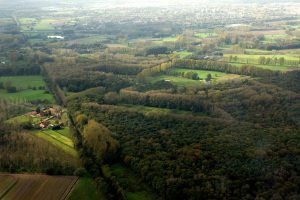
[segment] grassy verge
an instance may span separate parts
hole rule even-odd
[[[98,192],[95,184],[92,178],[84,177],[85,178],[80,178],[77,182],[75,186],[68,199],[69,200],[106,200],[106,198],[104,194]]]

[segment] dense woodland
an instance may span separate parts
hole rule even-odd
[[[197,12],[190,7],[188,13],[181,11],[175,14],[166,8],[162,14],[151,8],[144,10],[115,10],[89,12],[74,8],[70,14],[53,10],[30,12],[31,7],[12,14],[8,9],[0,14],[0,47],[0,171],[16,173],[26,172],[65,175],[92,176],[99,190],[108,199],[136,199],[129,195],[144,195],[152,199],[182,200],[211,199],[236,199],[263,200],[300,199],[300,83],[299,36],[300,24],[298,18],[283,18],[284,14],[268,16],[274,9],[279,12],[277,7],[256,11],[265,19],[257,19],[252,16],[241,18],[238,5],[228,10],[236,14],[227,19],[221,8],[213,7],[213,16],[203,10]],[[11,124],[10,119],[30,113],[37,113],[43,107],[50,107],[57,104],[65,108],[67,117],[65,125],[71,129],[68,135],[78,156],[72,156],[54,144],[36,135],[38,131],[45,131],[41,126],[34,130],[32,120]],[[44,86],[16,87],[17,79],[36,74]],[[46,94],[51,94],[54,99],[39,99]],[[197,20],[190,16],[189,12],[199,13]],[[127,172],[120,177],[120,166]],[[145,17],[145,12],[152,17],[155,13],[155,18]],[[84,14],[87,18],[74,17]]]

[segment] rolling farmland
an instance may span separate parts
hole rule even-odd
[[[71,190],[77,181],[78,178],[73,176],[55,176],[39,175],[17,174],[2,174],[0,177],[0,199],[7,200],[50,200],[63,200],[67,198]]]

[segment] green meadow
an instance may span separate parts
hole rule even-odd
[[[104,194],[100,193],[97,189],[96,185],[92,178],[87,177],[83,177],[78,180],[71,193],[68,199],[69,200],[106,200],[106,198]]]
[[[43,76],[10,76],[6,77],[0,77],[0,82],[4,83],[8,83],[8,82],[13,86],[17,88],[17,92],[13,93],[9,93],[5,90],[4,89],[0,89],[0,93],[1,97],[2,97],[14,100],[26,101],[30,101],[43,100],[48,102],[49,103],[53,103],[54,99],[52,95],[45,90],[46,85],[42,77]]]
[[[168,81],[178,86],[191,87],[196,87],[205,84],[205,79],[209,73],[212,77],[212,82],[222,82],[231,80],[235,79],[239,79],[243,77],[242,76],[234,74],[228,74],[220,72],[213,71],[199,70],[184,69],[178,68],[174,68],[170,70],[170,75],[161,75],[147,78],[149,82],[154,83],[161,80]],[[185,77],[172,75],[172,73],[182,73],[185,72],[192,72],[197,73],[200,79],[201,80],[194,80],[186,78]]]

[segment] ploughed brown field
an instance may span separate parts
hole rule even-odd
[[[63,200],[67,198],[70,192],[78,179],[78,177],[72,176],[54,176],[40,175],[18,174],[0,174],[0,199],[3,200]]]

